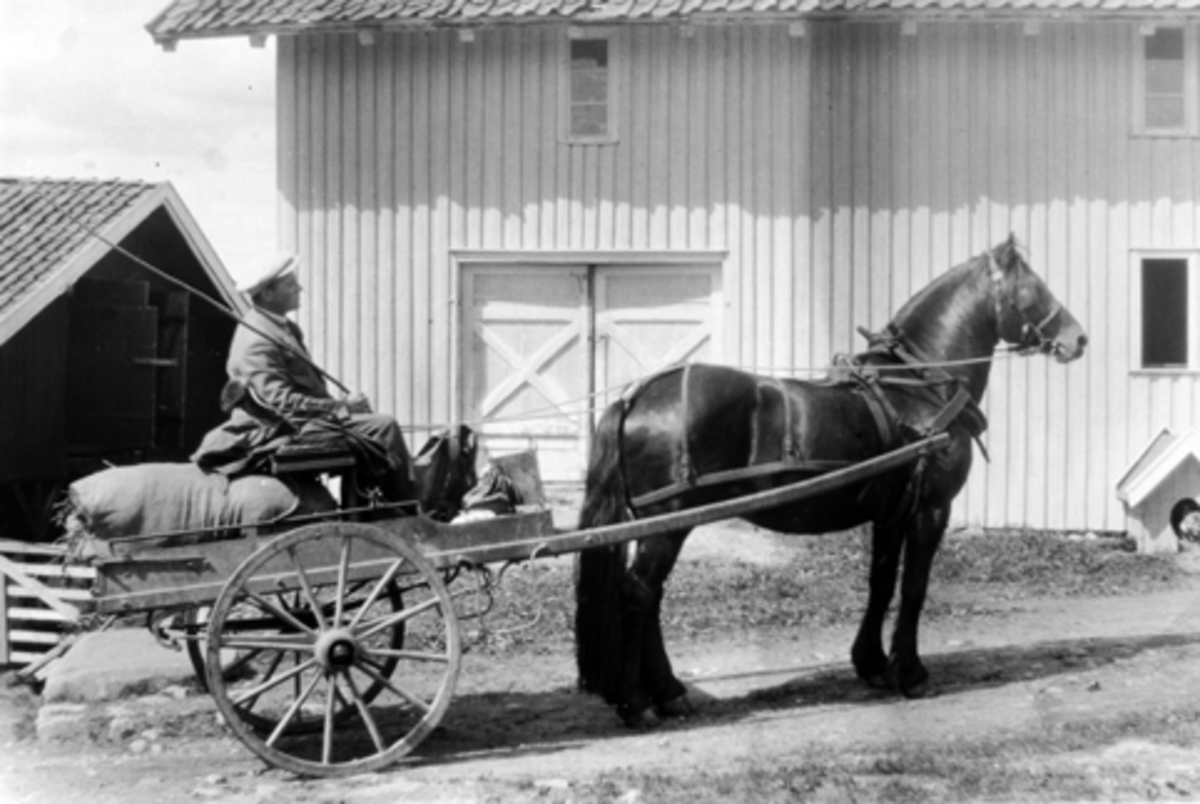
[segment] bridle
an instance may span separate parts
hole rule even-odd
[[[1020,341],[1013,349],[1019,353],[1024,354],[1042,353],[1049,355],[1057,354],[1063,350],[1063,346],[1044,332],[1063,312],[1063,306],[1055,300],[1049,312],[1036,323],[1025,319],[1024,314],[1013,299],[1003,292],[1003,284],[1006,272],[1001,268],[992,251],[987,251],[992,281],[994,302],[998,322],[1003,320],[1006,305],[1010,306],[1022,319]]]

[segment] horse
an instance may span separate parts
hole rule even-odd
[[[872,686],[896,689],[913,699],[929,693],[929,675],[919,657],[917,632],[933,559],[947,526],[953,501],[965,484],[972,462],[972,439],[979,440],[987,421],[980,408],[996,348],[1002,340],[1023,354],[1043,353],[1064,364],[1082,356],[1088,340],[1083,328],[1027,264],[1013,235],[1006,240],[943,274],[905,303],[880,334],[868,334],[869,350],[850,358],[836,358],[828,378],[810,381],[759,376],[730,367],[696,364],[672,367],[634,384],[600,416],[594,436],[579,523],[581,529],[678,511],[769,489],[858,463],[936,433],[948,434],[947,444],[912,463],[802,501],[745,516],[754,525],[789,534],[822,534],[872,524],[868,601],[850,655],[858,677]],[[641,728],[693,712],[686,689],[673,672],[663,640],[660,617],[664,586],[690,530],[679,530],[634,542],[583,550],[577,557],[575,637],[579,687],[604,698],[628,726]],[[889,654],[883,650],[883,625],[896,585],[903,553],[900,603]]]

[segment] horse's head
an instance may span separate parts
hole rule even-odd
[[[1055,297],[1042,280],[1028,265],[1021,254],[1014,237],[1010,238],[989,252],[994,297],[1000,338],[1024,350],[1037,351],[1053,356],[1061,363],[1073,361],[1083,355],[1088,339],[1080,323]]]

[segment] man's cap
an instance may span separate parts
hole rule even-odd
[[[296,270],[298,261],[295,254],[287,253],[281,253],[273,256],[264,262],[239,290],[247,296],[252,296],[263,289],[275,280],[279,279]]]

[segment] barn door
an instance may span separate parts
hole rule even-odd
[[[586,430],[589,365],[587,267],[563,265],[533,268],[509,267],[469,267],[463,274],[464,347],[463,378],[464,420],[476,423],[484,449],[497,454],[537,447],[543,478],[550,479],[578,472],[580,440]]]
[[[720,298],[719,271],[716,266],[619,266],[598,268],[595,277],[595,310],[597,411],[617,397],[627,384],[668,366],[685,362],[717,361],[720,330]]]
[[[544,480],[577,482],[583,478],[593,417],[630,382],[676,362],[718,359],[720,295],[719,266],[636,266],[541,265],[535,266],[471,266],[463,272],[463,419],[477,424],[485,450],[498,454],[536,447]]]

